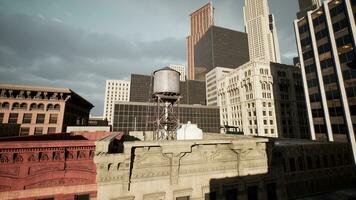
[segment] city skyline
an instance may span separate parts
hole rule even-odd
[[[46,2],[38,0],[34,2],[28,3],[13,1],[0,1],[0,25],[4,28],[0,29],[0,76],[1,82],[8,83],[67,87],[72,88],[95,105],[92,114],[97,115],[103,112],[103,99],[105,88],[105,79],[129,79],[131,73],[149,74],[155,69],[171,64],[187,65],[186,54],[186,38],[189,34],[189,14],[203,5],[208,1],[193,1],[189,5],[176,1],[151,3],[134,1],[107,1],[99,5],[93,1],[77,1],[73,3],[68,1],[58,2]],[[297,1],[289,2],[270,0],[270,9],[275,15],[283,63],[292,63],[292,57],[297,56],[292,22],[298,9]],[[243,1],[229,1],[212,1],[215,11],[215,25],[240,31],[244,31],[242,7]],[[279,9],[283,7],[288,9]]]

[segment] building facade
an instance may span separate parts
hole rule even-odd
[[[234,70],[218,82],[218,101],[220,109],[220,116],[221,124],[239,127],[241,131],[243,131],[245,135],[254,135],[272,137],[277,137],[278,133],[277,129],[275,105],[273,94],[273,78],[271,74],[270,63],[268,62],[249,62]]]
[[[294,22],[298,50],[302,72],[307,105],[308,114],[312,139],[330,141],[344,141],[348,140],[353,148],[354,157],[356,154],[355,131],[356,125],[356,71],[355,66],[348,65],[355,59],[356,33],[355,19],[356,11],[356,1],[352,0],[328,0],[323,2],[321,6],[314,10],[308,12],[303,18],[299,19]]]
[[[180,81],[185,81],[186,79],[186,73],[185,66],[179,65],[175,65],[172,64],[168,65],[168,67],[177,71],[180,73]]]
[[[41,199],[50,199],[61,200],[68,199],[95,200],[97,196],[96,175],[96,167],[93,161],[95,150],[95,140],[107,136],[107,133],[91,133],[89,136],[91,139],[78,135],[75,136],[67,134],[33,136],[17,137],[0,139],[0,199],[36,200]]]
[[[243,131],[245,135],[254,135],[270,137],[295,138],[309,138],[308,124],[304,93],[300,69],[293,66],[266,62],[249,62],[232,71],[227,75],[218,81],[218,103],[220,107],[220,116],[221,124],[238,127]]]
[[[279,63],[281,62],[277,32],[273,15],[269,13],[269,8],[267,0],[245,0],[245,4],[243,9],[244,13],[245,29],[248,35],[249,51],[250,60],[262,60]]]
[[[154,80],[153,76],[145,75],[132,74],[131,77],[130,102],[151,102],[152,98],[153,90],[153,80]],[[183,97],[179,100],[181,104],[197,104],[206,105],[205,81],[187,80],[185,81],[180,81],[180,95]]]
[[[195,79],[194,56],[194,48],[196,44],[204,34],[209,28],[211,26],[214,24],[213,15],[214,9],[211,3],[207,3],[207,4],[190,14],[191,29],[191,33],[187,38],[187,50],[188,72],[188,79],[193,80]]]
[[[211,26],[204,34],[196,44],[194,48],[194,68],[195,80],[205,80],[206,73],[216,67],[235,68],[249,61],[249,54],[248,47],[247,34],[245,33],[220,27],[216,26]]]
[[[225,76],[233,70],[234,69],[229,68],[217,67],[207,73],[206,76],[205,81],[206,79],[206,95],[207,105],[210,106],[218,106],[218,88],[217,90],[218,84],[218,80],[222,79]]]
[[[103,115],[104,119],[107,119],[110,124],[112,124],[112,120],[113,104],[115,101],[129,101],[130,99],[130,83],[129,81],[119,80],[107,80],[106,83],[105,91],[104,106],[104,111]]]
[[[68,88],[56,88],[7,84],[0,84],[0,123],[5,124],[20,124],[20,131],[19,135],[36,135],[66,132],[66,126],[75,125],[88,125],[89,113],[93,105],[89,102]]]
[[[131,131],[154,131],[154,123],[157,117],[157,103],[137,102],[116,102],[114,108],[113,131],[118,131],[127,133]],[[206,132],[219,132],[220,123],[219,114],[219,108],[215,106],[189,105],[184,104],[180,104],[178,110],[174,111],[178,113],[178,118],[180,123],[186,123],[189,121],[194,124],[197,124],[199,128]]]

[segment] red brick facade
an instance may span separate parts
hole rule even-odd
[[[77,195],[89,195],[91,199],[96,199],[96,167],[93,161],[95,150],[95,140],[108,134],[109,133],[98,133],[91,136],[90,140],[80,135],[76,135],[62,134],[54,135],[34,136],[0,139],[0,199],[40,199],[44,198],[63,199],[75,199]]]

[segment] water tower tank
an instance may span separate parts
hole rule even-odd
[[[179,87],[180,79],[180,73],[170,68],[169,69],[168,67],[157,70],[153,73],[154,77],[154,82],[153,93],[156,94],[175,95],[179,95],[180,93],[180,85]]]

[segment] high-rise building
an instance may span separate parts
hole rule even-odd
[[[355,129],[356,129],[356,69],[349,65],[355,57],[356,39],[356,30],[355,19],[356,11],[356,0],[326,0],[317,9],[310,11],[302,18],[294,21],[295,30],[298,50],[302,72],[309,120],[312,139],[334,141],[344,141],[348,139],[353,149],[354,156],[356,156]]]
[[[132,74],[131,77],[130,102],[148,102],[152,99],[153,89],[153,76],[145,75]],[[205,89],[205,81],[187,80],[185,81],[180,81],[180,93],[182,97],[180,100],[180,104],[197,104],[206,105],[206,99],[205,101],[206,96]]]
[[[234,69],[219,67],[215,67],[213,70],[209,71],[206,75],[206,93],[207,105],[210,106],[217,106],[218,104],[218,99],[217,101],[218,96],[218,92],[217,88],[218,80],[222,79],[225,76],[233,70]]]
[[[220,116],[221,124],[236,127],[246,135],[255,135],[269,137],[294,138],[309,138],[306,109],[300,69],[292,66],[275,63],[256,61],[251,61],[235,69],[223,78],[218,81],[218,103],[220,107]]]
[[[244,12],[245,30],[248,35],[249,49],[250,61],[258,60],[262,60],[274,62],[279,63],[281,62],[278,39],[277,34],[275,23],[273,15],[269,13],[269,9],[267,0],[245,0]]]
[[[188,79],[193,80],[195,79],[194,68],[194,48],[196,44],[204,34],[214,23],[213,17],[213,13],[214,9],[211,3],[207,3],[207,4],[190,14],[191,26],[191,32],[190,36],[187,37],[187,46],[188,74]]]
[[[172,64],[168,65],[168,67],[177,71],[180,73],[180,81],[185,81],[186,79],[186,73],[185,66],[179,65],[175,65]]]
[[[106,118],[111,125],[112,123],[112,119],[114,107],[113,108],[113,103],[117,101],[129,101],[130,99],[130,83],[129,81],[119,80],[107,80],[106,83],[105,92],[104,107],[104,111],[103,116],[105,120]]]
[[[313,10],[320,6],[321,5],[321,1],[319,0],[298,0],[299,4],[299,12],[297,14],[297,18],[299,19],[303,17],[307,14],[308,11]]]
[[[216,67],[235,68],[249,61],[249,56],[247,34],[245,33],[220,27],[216,26],[211,26],[207,31],[196,44],[194,48],[194,70],[195,80],[205,80],[206,73]]]

